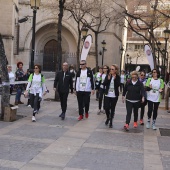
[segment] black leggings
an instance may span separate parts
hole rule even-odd
[[[153,113],[153,120],[156,120],[157,116],[157,113],[160,102],[153,102],[148,100],[148,119],[151,119],[152,115],[152,111]]]
[[[104,93],[105,90],[102,88],[100,88],[99,91],[99,110],[101,110],[102,106],[102,104]],[[103,107],[104,111],[105,109],[104,106],[105,108],[104,103],[106,102],[103,102]],[[104,99],[105,101],[105,98]]]
[[[131,119],[132,110],[133,110],[134,116],[134,122],[137,122],[138,118],[138,110],[140,106],[140,102],[141,101],[137,102],[134,103],[126,100],[126,108],[127,112],[126,119],[126,124],[129,124]]]
[[[35,114],[40,108],[40,102],[39,93],[36,93],[36,97],[34,94],[30,94],[30,101],[31,107],[35,110],[33,112],[33,116],[35,116]]]
[[[147,106],[147,100],[145,99],[144,103],[141,103],[141,110],[140,115],[140,119],[143,120],[145,109],[146,104]]]
[[[105,96],[105,100],[104,98],[105,102],[105,108],[107,119],[110,119],[110,124],[112,124],[112,120],[114,117],[115,113],[115,109],[118,99],[118,97],[113,97],[115,98]]]

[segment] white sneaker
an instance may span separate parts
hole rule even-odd
[[[101,112],[101,110],[98,110],[97,114],[99,115]]]
[[[154,125],[156,124],[152,124],[152,128],[153,130],[157,130],[156,126]]]
[[[35,116],[32,116],[32,122],[36,122]]]
[[[26,106],[29,107],[31,107],[31,105]]]
[[[104,114],[105,114],[105,110],[100,111]]]
[[[147,122],[146,124],[146,128],[149,129],[150,127],[150,122]]]

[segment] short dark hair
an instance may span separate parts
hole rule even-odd
[[[21,63],[23,67],[23,63],[22,62],[18,62],[17,64],[17,68],[19,68],[19,66]]]
[[[158,69],[154,69],[150,72],[152,72],[152,75],[155,70],[157,73],[157,78],[160,78],[160,71]]]

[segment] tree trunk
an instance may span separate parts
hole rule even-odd
[[[7,68],[7,61],[5,53],[4,45],[2,40],[2,36],[0,34],[0,72],[2,75],[1,74],[2,86],[2,90],[1,105],[1,119],[5,118],[4,117],[4,113],[5,107],[9,107],[10,99],[10,89],[9,78]]]
[[[165,98],[165,110],[169,110],[169,100],[170,88],[167,88]]]
[[[99,66],[98,61],[98,32],[95,32],[95,51],[96,63],[96,67],[95,71],[97,72],[98,66]]]
[[[59,9],[58,20],[58,24],[57,39],[57,57],[56,72],[57,75],[57,72],[61,70],[62,60],[62,47],[61,42],[62,44],[62,38],[61,34],[62,30],[62,22],[64,11],[64,6],[65,0],[59,0]],[[59,101],[59,95],[57,89],[55,92],[55,101]]]

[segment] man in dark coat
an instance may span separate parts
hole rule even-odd
[[[67,107],[67,100],[69,92],[69,88],[71,89],[71,93],[73,93],[73,82],[71,73],[68,70],[68,63],[64,62],[62,67],[62,71],[59,71],[56,75],[54,82],[54,89],[55,91],[57,87],[57,89],[59,94],[61,105],[62,113],[58,116],[63,120],[65,119],[65,115]]]

